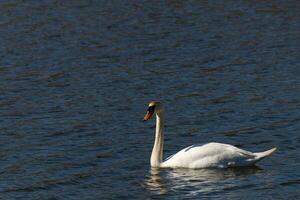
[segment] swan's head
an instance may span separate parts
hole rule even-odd
[[[164,111],[163,107],[161,103],[157,101],[150,101],[148,107],[147,111],[144,117],[144,121],[148,121],[146,120],[150,119],[153,114],[159,114],[163,112]]]

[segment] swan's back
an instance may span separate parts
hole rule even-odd
[[[257,153],[254,153],[240,149],[231,145],[219,143],[210,143],[203,145],[193,145],[186,148],[173,155],[166,159],[166,161],[161,164],[161,167],[172,168],[176,168],[180,167],[185,168],[203,168],[216,167],[221,168],[239,166],[245,166],[252,165],[259,160],[267,155],[259,157]],[[274,150],[268,154],[269,156]]]

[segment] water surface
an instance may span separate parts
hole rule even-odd
[[[156,199],[298,199],[300,186],[300,113],[300,54],[299,3],[295,1],[252,2],[244,1],[225,1],[221,3],[214,1],[167,1],[163,2],[141,1],[28,1],[0,1],[0,56],[0,196],[4,199]],[[154,138],[153,120],[143,124],[142,119],[148,102],[154,99],[161,100],[166,108],[165,157],[193,143],[220,142],[229,143],[253,152],[265,150],[277,146],[278,150],[275,154],[259,163],[258,167],[221,170],[154,170],[149,167],[149,159]]]

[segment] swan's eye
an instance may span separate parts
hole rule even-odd
[[[148,112],[152,113],[150,112],[154,112],[155,108],[155,105],[151,106],[148,107]]]

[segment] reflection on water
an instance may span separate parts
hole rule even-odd
[[[172,192],[179,191],[183,191],[187,192],[186,196],[194,196],[200,194],[208,194],[212,192],[217,192],[223,190],[242,187],[234,184],[241,184],[241,182],[234,181],[236,178],[241,177],[248,175],[254,175],[262,170],[262,169],[256,166],[251,167],[234,168],[224,169],[200,169],[196,170],[194,169],[165,169],[151,168],[149,173],[146,177],[144,182],[147,189],[149,191],[159,195],[165,194],[172,190]]]
[[[160,174],[161,173],[160,169],[156,168],[151,168],[150,171],[150,175],[147,175],[147,176],[145,180],[145,185],[148,190],[154,192],[158,194],[164,194],[168,191],[165,183]]]

